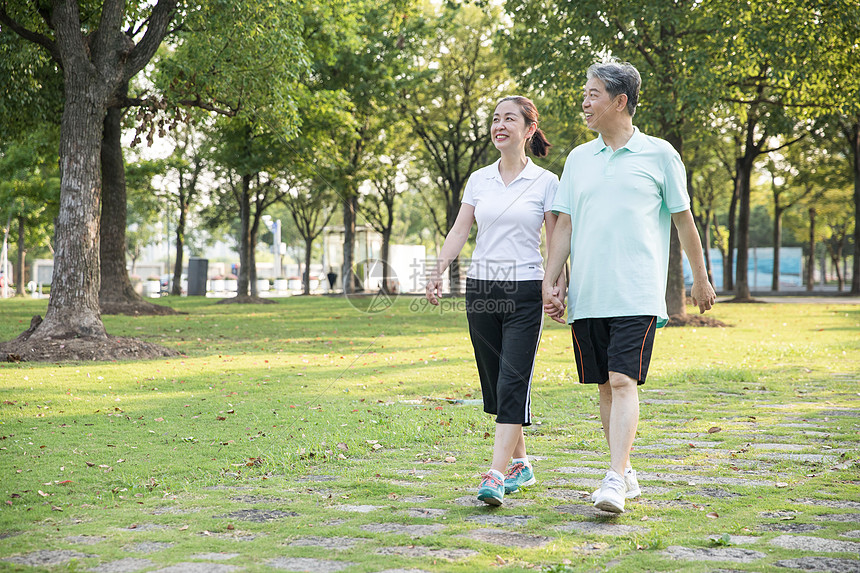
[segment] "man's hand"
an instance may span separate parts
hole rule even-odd
[[[563,298],[562,289],[557,285],[548,284],[545,281],[542,286],[542,295],[544,306],[544,311],[550,318],[564,325],[565,321],[563,317],[565,310],[565,305],[562,299]]]
[[[691,296],[693,300],[693,304],[698,306],[701,314],[712,308],[716,301],[716,292],[708,280],[700,281],[694,281],[691,290]]]
[[[442,279],[437,276],[431,276],[425,287],[425,297],[434,307],[439,305],[437,297],[441,295]]]

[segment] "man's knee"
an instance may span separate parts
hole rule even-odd
[[[620,390],[636,389],[638,382],[634,379],[624,374],[612,371],[609,371],[609,384],[613,391]]]

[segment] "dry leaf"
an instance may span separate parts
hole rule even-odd
[[[41,490],[38,490],[37,492],[40,496],[44,497],[48,497],[50,495],[45,493]]]
[[[716,433],[721,431],[721,428],[715,426],[708,429],[708,433],[711,434]]]
[[[447,456],[444,461],[447,463],[452,463],[456,462],[456,457],[452,456]]]
[[[706,517],[714,519],[719,518],[719,514],[715,512],[711,512],[707,514]]]
[[[339,450],[344,451],[348,451],[348,447],[346,443],[341,442],[336,445],[336,446]]]
[[[180,526],[179,531],[184,531],[190,528],[189,527],[188,525],[187,525],[185,525],[181,527]]]

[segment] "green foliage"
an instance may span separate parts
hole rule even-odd
[[[23,220],[26,228],[25,245],[21,246],[32,253],[43,251],[49,244],[53,229],[53,221],[59,209],[60,178],[57,160],[58,128],[50,124],[42,124],[37,128],[20,134],[14,139],[0,142],[0,218],[4,227],[9,217]],[[17,241],[17,232],[12,238]]]

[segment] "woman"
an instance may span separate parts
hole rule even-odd
[[[559,179],[552,173],[534,164],[526,155],[526,145],[538,157],[545,157],[550,144],[538,126],[538,112],[530,99],[520,96],[510,96],[502,99],[495,108],[491,129],[492,142],[502,155],[498,161],[473,173],[467,183],[458,217],[448,234],[426,286],[426,297],[431,304],[437,305],[444,271],[459,254],[468,239],[473,223],[478,225],[476,244],[466,282],[466,303],[469,328],[480,378],[485,412],[497,415],[492,465],[479,485],[478,499],[490,505],[501,506],[505,494],[536,482],[525,448],[523,427],[531,424],[530,393],[534,363],[543,323],[541,288],[543,273],[540,245],[542,224],[546,223],[546,235],[549,242],[556,219],[550,210]],[[563,279],[559,279],[559,292],[564,292]]]

